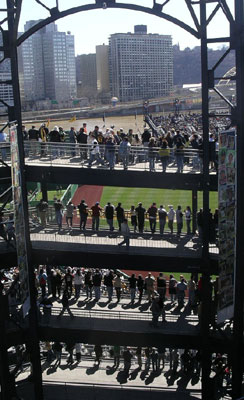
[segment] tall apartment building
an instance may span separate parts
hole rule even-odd
[[[84,54],[76,56],[76,79],[78,91],[78,97],[86,96],[90,94],[94,94],[97,90],[97,75],[96,58],[96,54],[92,53],[90,54]]]
[[[60,101],[61,100],[67,100],[76,96],[75,54],[74,43],[74,36],[63,32],[58,32],[56,24],[52,23],[33,35],[21,45],[20,70],[23,74],[24,88],[24,97],[26,101],[35,100],[40,100],[47,99]],[[25,31],[38,22],[39,21],[28,21],[25,25]]]
[[[109,41],[110,82],[112,96],[116,96],[122,102],[140,99],[156,98],[167,95],[171,90],[173,83],[173,63],[172,40],[171,35],[147,34],[147,26],[143,25],[139,25],[134,27],[134,33],[119,33],[111,35]]]
[[[97,88],[98,92],[103,92],[107,93],[110,91],[109,70],[109,46],[104,44],[96,46],[96,60],[97,80]]]

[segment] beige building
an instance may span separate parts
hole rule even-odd
[[[104,44],[96,46],[96,58],[97,78],[97,89],[100,94],[102,92],[107,93],[110,91],[109,72],[109,46]]]

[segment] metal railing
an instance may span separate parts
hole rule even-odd
[[[123,320],[148,321],[152,321],[152,313],[147,311],[139,312],[134,312],[132,311],[128,312],[124,311],[102,310],[87,310],[79,309],[71,307],[72,312],[74,316],[82,318],[99,319],[103,319]],[[180,313],[176,314],[176,313],[172,314],[166,311],[166,317],[169,322],[175,322],[179,319]],[[184,320],[187,324],[187,322],[198,324],[198,317],[192,314],[190,315],[185,315]],[[50,310],[52,315],[57,315],[62,311],[62,307],[53,306]]]
[[[141,170],[148,171],[184,172],[191,173],[202,172],[202,165],[203,155],[201,150],[195,150],[190,147],[182,149],[171,148],[164,152],[158,147],[150,148],[146,146],[132,146],[127,150],[122,151],[119,145],[109,146],[104,144],[99,145],[59,142],[50,142],[24,141],[25,153],[25,161],[27,165],[39,165],[68,166],[88,168]],[[0,143],[0,158],[7,162],[10,162],[10,148],[9,143]]]

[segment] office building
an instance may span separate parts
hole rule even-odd
[[[160,97],[169,94],[172,88],[173,82],[173,67],[172,44],[172,39],[170,35],[148,34],[146,25],[139,25],[135,27],[134,33],[119,33],[111,35],[109,42],[110,81],[112,96],[117,96],[121,102]]]
[[[89,97],[90,94],[95,94],[97,91],[97,76],[96,57],[96,53],[90,54],[84,54],[76,56],[76,79],[78,91],[78,97],[87,96]]]
[[[107,93],[110,91],[109,72],[109,46],[104,44],[96,46],[96,59],[97,81],[97,89],[100,94],[102,92]]]
[[[76,97],[75,61],[74,40],[74,36],[69,33],[62,32],[58,32],[57,27],[53,22],[33,35],[21,45],[20,70],[23,74],[24,90],[24,99],[27,101],[33,100],[33,101],[46,99],[60,101],[64,101]],[[39,21],[28,21],[25,25],[25,31],[38,22]]]

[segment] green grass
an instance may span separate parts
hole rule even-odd
[[[58,191],[54,190],[52,191],[48,191],[48,200],[52,201],[56,197],[57,199],[61,199],[61,198],[65,192],[65,190],[62,190]],[[39,192],[36,198],[35,199],[36,201],[40,201],[42,198],[42,192]]]
[[[191,191],[161,189],[128,188],[120,187],[104,187],[102,196],[101,201],[101,205],[103,206],[110,202],[116,206],[120,201],[124,209],[128,210],[133,205],[137,206],[138,202],[142,202],[144,207],[147,209],[154,201],[158,207],[162,204],[168,209],[168,205],[173,205],[175,209],[181,204],[183,211],[189,204],[192,209],[192,195]],[[218,201],[217,192],[210,192],[210,208],[213,210],[218,207]],[[202,194],[200,191],[198,194],[198,209],[202,207]]]

